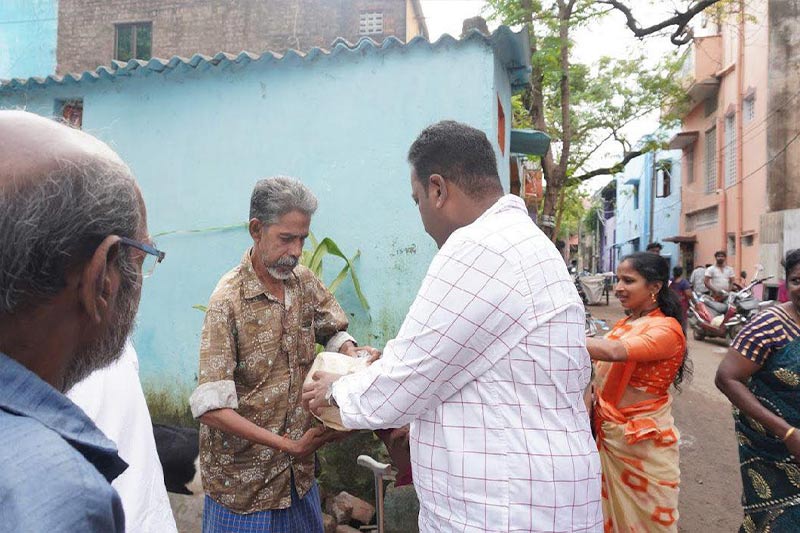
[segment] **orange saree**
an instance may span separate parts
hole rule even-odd
[[[628,360],[621,363],[596,362],[596,397],[593,414],[603,474],[602,495],[605,532],[677,532],[679,480],[679,436],[671,414],[672,399],[668,390],[682,362],[685,351],[685,339],[679,323],[657,310],[635,321],[624,319],[616,324],[605,338],[620,341],[625,344]],[[621,403],[628,387],[648,393],[652,398],[627,405]]]

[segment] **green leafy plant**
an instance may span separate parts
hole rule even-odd
[[[309,234],[310,249],[303,250],[300,263],[310,269],[318,278],[322,279],[323,260],[327,255],[338,257],[343,260],[345,264],[337,275],[327,288],[334,294],[341,284],[349,275],[352,281],[355,291],[360,303],[365,311],[369,311],[369,305],[367,300],[361,289],[361,286],[353,265],[354,261],[360,256],[360,250],[357,250],[355,254],[350,258],[345,255],[334,241],[327,236],[318,242],[313,233]]]

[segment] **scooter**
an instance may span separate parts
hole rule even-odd
[[[689,304],[688,320],[695,340],[702,340],[707,337],[714,338],[728,338],[732,341],[742,326],[763,309],[775,303],[771,301],[760,302],[752,294],[751,289],[774,276],[769,276],[764,278],[756,278],[740,290],[724,293],[725,300],[721,302],[715,300],[707,295],[703,295],[693,292],[693,297]]]

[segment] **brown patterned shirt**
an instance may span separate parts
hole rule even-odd
[[[199,385],[190,398],[192,412],[196,419],[209,410],[231,408],[250,421],[274,433],[298,440],[313,424],[312,416],[301,406],[302,385],[315,355],[315,342],[325,345],[327,351],[338,351],[343,343],[353,339],[345,332],[349,321],[333,296],[309,269],[299,265],[291,278],[285,281],[285,298],[283,303],[267,292],[254,271],[248,250],[240,264],[222,277],[211,297],[203,328],[200,348]],[[301,497],[310,489],[314,480],[314,454],[301,460],[271,448],[201,424],[200,433],[200,465],[205,492],[214,500],[235,512],[246,513],[290,507],[290,474],[294,471],[296,488]]]

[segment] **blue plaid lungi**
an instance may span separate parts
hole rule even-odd
[[[268,510],[247,514],[238,514],[229,510],[206,495],[203,514],[203,533],[323,533],[323,525],[321,505],[318,485],[315,480],[311,488],[303,498],[299,498],[292,475],[291,484],[291,504],[289,508],[283,509]]]

